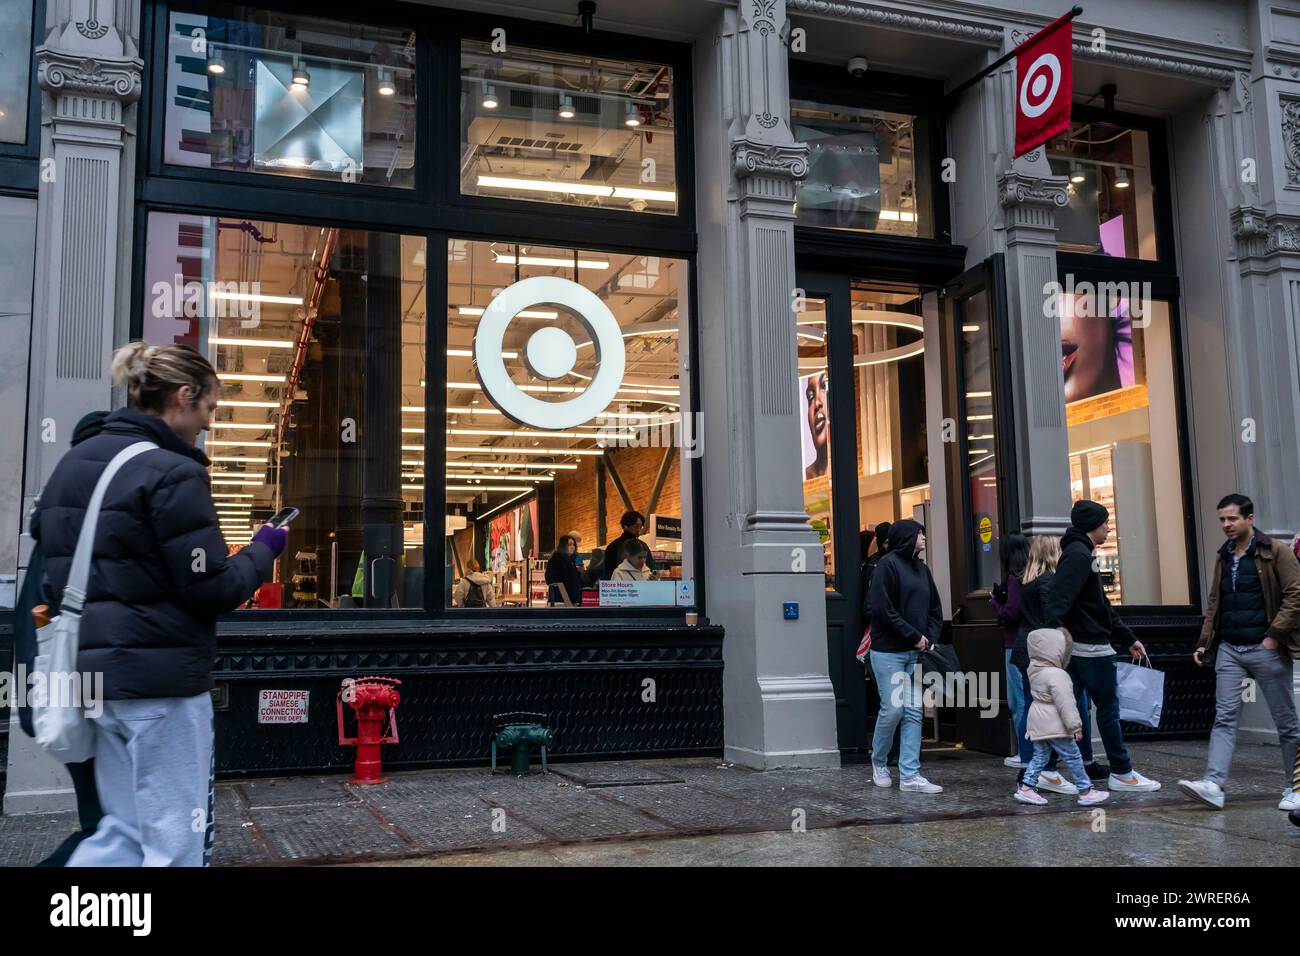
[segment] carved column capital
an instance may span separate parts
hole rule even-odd
[[[1068,181],[1067,177],[1035,176],[1013,169],[1005,171],[998,176],[997,189],[1000,204],[1006,211],[1005,225],[1007,229],[1027,229],[1056,231],[1055,209],[1068,205]],[[1035,158],[1031,152],[1029,159]]]
[[[141,92],[143,61],[137,57],[98,58],[67,52],[42,45],[35,50],[38,66],[38,81],[42,89],[57,96],[64,93],[75,93],[114,99],[125,105],[138,99]]]
[[[734,171],[737,179],[742,180],[755,176],[789,180],[793,190],[793,183],[807,175],[809,150],[805,143],[791,143],[783,145],[754,142],[746,139],[739,139],[732,142]]]

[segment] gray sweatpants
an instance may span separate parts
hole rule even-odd
[[[1216,713],[1209,744],[1206,778],[1221,786],[1225,785],[1233,754],[1244,691],[1243,684],[1247,678],[1253,678],[1257,692],[1266,702],[1278,732],[1285,780],[1290,785],[1300,736],[1293,682],[1293,664],[1284,650],[1270,650],[1260,645],[1244,651],[1220,642],[1216,649]]]
[[[193,697],[105,701],[103,714],[95,719],[95,781],[104,814],[94,834],[79,844],[68,863],[69,867],[207,866],[210,853],[212,828],[213,712],[210,693]]]

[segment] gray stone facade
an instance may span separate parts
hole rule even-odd
[[[699,341],[712,369],[700,387],[707,445],[702,491],[709,618],[725,627],[726,759],[759,768],[837,765],[835,701],[828,670],[821,548],[806,522],[800,488],[795,332],[792,317],[795,183],[807,172],[807,152],[790,130],[788,63],[793,55],[835,64],[861,53],[879,70],[944,79],[950,89],[1062,12],[1067,4],[1044,0],[1009,5],[966,2],[828,2],[824,0],[700,0],[656,10],[627,0],[600,0],[601,28],[693,42]],[[1174,237],[1180,283],[1181,343],[1192,499],[1185,504],[1206,583],[1206,557],[1222,541],[1212,511],[1222,493],[1243,489],[1257,501],[1261,528],[1288,539],[1300,528],[1300,45],[1300,0],[1092,0],[1074,25],[1075,99],[1095,101],[1102,84],[1116,84],[1116,107],[1167,121]],[[106,357],[127,339],[137,150],[137,100],[141,90],[140,0],[51,0],[35,54],[42,93],[42,155],[55,173],[40,185],[27,434],[5,439],[24,453],[23,513],[31,506],[67,441],[42,442],[42,421],[68,423],[111,400]],[[1031,533],[1058,531],[1069,521],[1069,476],[1059,341],[1033,321],[1042,315],[1043,285],[1056,275],[1056,217],[1066,193],[1040,152],[1011,160],[1014,62],[960,96],[946,122],[948,149],[960,173],[949,189],[953,242],[968,247],[968,266],[1005,252],[1012,335],[1013,411],[1022,524]],[[11,729],[6,814],[68,806],[60,771]],[[572,3],[518,4],[512,15],[572,23]],[[1253,705],[1242,722],[1249,731],[1272,732],[1262,705]],[[791,53],[790,36],[797,27],[807,33],[807,52]],[[800,620],[782,620],[781,603],[799,602]]]

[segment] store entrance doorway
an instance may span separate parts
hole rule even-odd
[[[985,675],[984,693],[993,699],[927,710],[923,737],[932,743],[1009,754],[1001,637],[988,606],[989,590],[999,574],[998,550],[1002,529],[1015,526],[1011,429],[998,426],[1010,407],[1005,361],[1006,312],[1001,257],[994,256],[942,287],[866,278],[844,273],[800,271],[802,301],[796,298],[804,505],[825,549],[828,662],[837,702],[838,743],[845,760],[862,759],[870,750],[880,692],[856,654],[865,627],[863,559],[879,552],[881,532],[894,522],[907,517],[927,526],[927,560],[944,605],[944,639],[955,645],[964,670]]]
[[[869,281],[845,274],[800,272],[803,300],[796,299],[804,505],[825,549],[827,635],[830,676],[836,692],[839,746],[846,758],[867,753],[880,698],[855,655],[863,633],[864,559],[877,549],[876,534],[905,516],[928,523],[931,509],[929,462],[943,460],[930,452],[928,392],[938,385],[928,381],[926,307],[930,306],[932,324],[938,321],[934,293],[914,284]]]

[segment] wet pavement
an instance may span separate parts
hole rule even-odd
[[[398,862],[407,865],[1181,865],[1300,866],[1300,833],[1276,807],[1284,781],[1277,747],[1245,744],[1238,748],[1225,812],[1205,810],[1176,789],[1178,778],[1198,776],[1204,764],[1205,741],[1145,742],[1131,747],[1137,769],[1165,784],[1156,794],[1114,794],[1101,812],[1077,807],[1071,797],[1047,793],[1048,807],[1030,807],[1011,800],[1015,774],[997,758],[962,750],[926,750],[922,772],[947,789],[936,796],[873,787],[869,765],[850,765],[834,770],[749,771],[710,759],[553,764],[551,773],[518,778],[475,769],[399,773],[380,786],[351,786],[346,776],[277,778],[222,782],[217,787],[215,866]],[[29,866],[51,851],[74,828],[74,814],[0,816],[0,866]]]

